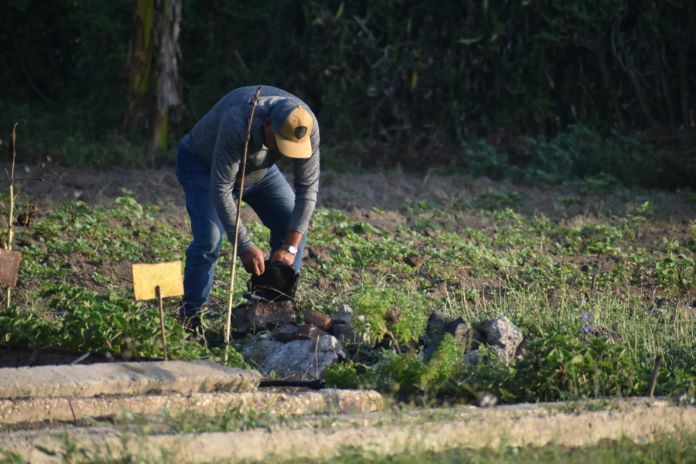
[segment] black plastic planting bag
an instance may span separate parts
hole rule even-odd
[[[282,263],[266,261],[264,274],[257,276],[252,276],[248,284],[248,288],[252,295],[259,298],[271,301],[280,301],[293,300],[295,295],[299,279],[299,274],[289,265]]]

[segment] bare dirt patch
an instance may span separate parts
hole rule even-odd
[[[570,186],[537,186],[517,185],[507,181],[498,182],[483,178],[474,180],[428,172],[422,175],[397,171],[387,173],[338,173],[329,171],[322,173],[319,201],[319,206],[340,209],[386,230],[401,224],[403,219],[393,213],[403,211],[412,204],[425,201],[448,209],[464,209],[480,195],[488,193],[511,194],[518,200],[508,206],[523,214],[544,216],[556,219],[588,216],[621,214],[648,198],[653,204],[655,218],[685,225],[696,216],[696,205],[689,204],[682,195],[660,191],[628,190],[617,188],[612,194],[600,197],[582,194],[582,188]],[[157,169],[79,169],[56,166],[22,166],[18,168],[19,205],[37,204],[39,214],[47,208],[69,201],[77,200],[96,205],[109,205],[118,196],[131,195],[141,203],[164,206],[161,219],[178,226],[184,222],[184,197],[172,167]]]

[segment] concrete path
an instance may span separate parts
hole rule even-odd
[[[145,415],[157,415],[165,411],[172,416],[177,416],[191,411],[201,415],[213,416],[234,408],[242,412],[252,411],[280,415],[327,414],[334,413],[351,414],[377,411],[382,409],[383,403],[381,395],[375,391],[365,390],[345,390],[325,389],[315,392],[286,393],[282,392],[204,393],[126,396],[115,396],[91,398],[33,398],[0,400],[0,425],[24,424],[42,422],[69,422],[89,418],[106,418],[115,417],[126,412]]]
[[[129,458],[136,462],[212,462],[266,461],[272,456],[288,460],[304,458],[328,460],[350,447],[377,455],[399,454],[411,451],[439,451],[454,447],[469,448],[558,444],[568,446],[585,446],[603,439],[618,439],[624,437],[634,440],[649,441],[662,434],[696,431],[696,408],[676,406],[667,401],[646,398],[620,401],[565,404],[506,406],[488,409],[465,407],[358,415],[335,421],[328,417],[318,418],[316,424],[293,429],[253,429],[248,431],[211,433],[147,435],[143,432],[121,431],[109,428],[43,430],[0,434],[0,448],[16,454],[33,463],[61,462],[69,445],[85,460]]]
[[[0,398],[5,399],[47,397],[91,397],[99,395],[130,394],[136,395],[154,392],[176,392],[180,393],[222,391],[253,391],[258,387],[261,377],[258,372],[222,366],[211,361],[169,361],[165,362],[143,362],[107,363],[84,365],[68,365],[10,368],[0,368]]]

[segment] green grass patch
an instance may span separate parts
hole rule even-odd
[[[526,446],[522,447],[501,447],[497,449],[486,448],[477,450],[465,449],[453,449],[437,452],[410,450],[399,455],[389,456],[380,456],[353,450],[347,450],[339,456],[331,459],[332,463],[353,463],[360,462],[376,464],[436,463],[440,464],[449,463],[533,463],[579,463],[593,462],[612,463],[652,463],[656,462],[673,463],[686,463],[693,462],[693,454],[696,449],[696,434],[678,434],[673,436],[663,436],[650,443],[637,443],[625,438],[620,440],[603,440],[596,444],[584,447],[569,447],[557,445],[549,445],[541,447]],[[307,460],[292,460],[296,463],[312,463],[321,461]]]

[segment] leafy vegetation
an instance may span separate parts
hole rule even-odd
[[[477,401],[487,393],[507,402],[635,395],[646,395],[656,356],[663,358],[656,385],[656,394],[693,395],[696,391],[696,324],[694,319],[696,222],[674,223],[670,216],[658,215],[666,199],[633,195],[619,186],[603,189],[589,183],[558,191],[575,200],[557,208],[556,217],[523,213],[529,203],[524,190],[497,190],[490,187],[475,196],[454,195],[448,202],[420,201],[407,204],[397,213],[373,209],[355,216],[335,209],[319,208],[314,216],[310,248],[298,301],[300,311],[311,308],[333,314],[347,304],[354,310],[355,341],[348,344],[349,360],[330,369],[325,378],[331,385],[376,387],[406,401]],[[114,353],[124,356],[161,357],[155,302],[133,302],[129,263],[182,259],[189,235],[160,221],[161,207],[141,204],[126,194],[107,207],[95,207],[82,202],[70,202],[34,219],[29,225],[18,226],[16,244],[24,256],[13,306],[0,314],[1,344]],[[481,361],[476,365],[461,361],[465,346],[448,336],[427,362],[421,353],[428,315],[435,310],[476,323],[502,314],[521,327],[527,341],[515,362],[503,365],[494,354],[481,347]],[[166,300],[170,356],[183,359],[219,357],[219,349],[188,337],[174,317],[178,301]],[[211,332],[220,331],[225,285],[217,284],[203,320]],[[615,197],[625,198],[625,204],[609,213],[597,212],[578,221],[571,210],[592,208]],[[218,283],[229,279],[229,248],[226,244],[218,271]],[[259,243],[268,239],[266,230],[254,221],[248,225]],[[236,285],[238,302],[248,276],[241,271]]]
[[[96,208],[81,202],[67,203],[20,232],[18,239],[24,260],[20,269],[18,298],[10,309],[0,313],[0,344],[38,348],[58,348],[83,352],[110,353],[126,358],[156,358],[162,356],[158,309],[155,302],[134,302],[130,277],[130,264],[179,260],[188,238],[184,233],[159,222],[154,216],[154,209],[142,207],[133,197],[124,196],[116,199],[112,208]],[[175,318],[179,303],[173,299],[165,301],[169,314],[166,323],[170,356],[180,359],[219,358],[219,348],[207,348],[189,335]],[[230,362],[235,365],[243,365],[242,358],[234,353]]]
[[[696,7],[692,1],[542,1],[528,2],[449,0],[432,7],[428,1],[308,1],[299,5],[291,1],[262,1],[236,5],[210,0],[204,8],[190,0],[183,1],[179,62],[184,88],[180,122],[172,124],[171,147],[227,90],[257,82],[281,86],[303,97],[318,113],[329,161],[344,156],[347,166],[373,165],[417,168],[454,167],[497,178],[507,174],[553,181],[606,173],[622,181],[669,188],[693,186],[696,170],[693,149],[695,64],[693,56]],[[25,160],[43,161],[47,156],[64,164],[97,166],[114,165],[143,166],[147,134],[122,131],[127,108],[127,54],[134,24],[134,4],[97,0],[89,2],[13,0],[2,8],[0,35],[0,83],[6,94],[0,102],[0,127],[11,127],[16,120],[26,119]],[[260,40],[258,30],[274,31]],[[158,161],[172,163],[171,154]]]

